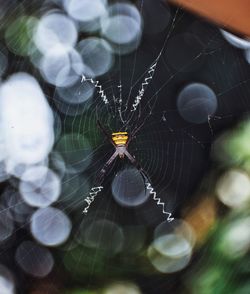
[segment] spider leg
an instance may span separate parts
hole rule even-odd
[[[136,130],[134,130],[129,138],[128,142],[127,142],[126,146],[128,146],[130,142],[134,139],[136,135],[140,130],[143,126],[144,124],[144,120],[139,126],[134,129]]]
[[[95,199],[98,194],[99,193],[101,192],[103,188],[102,183],[107,170],[118,155],[119,154],[117,150],[116,150],[110,158],[104,165],[103,167],[96,176],[95,183],[94,187],[92,187],[89,193],[89,197],[88,195],[84,200],[85,204],[86,202],[87,204],[84,208],[83,213],[86,214],[87,214],[90,207],[90,206]]]
[[[133,164],[137,161],[135,159],[127,150],[127,148],[124,152],[124,153],[128,158],[131,162]]]
[[[127,150],[127,148],[124,153],[128,158],[132,164],[136,167],[142,176],[146,185],[147,181],[148,182],[149,179],[145,172],[141,166],[136,160]],[[145,184],[145,193],[146,193],[147,188]]]
[[[118,155],[118,151],[116,150],[110,158],[104,165],[103,167],[99,172],[96,177],[96,181],[97,185],[101,185],[104,179],[104,177],[108,169],[113,162],[115,160]]]
[[[97,120],[97,124],[100,129],[109,142],[115,147],[116,147],[110,136],[101,124],[99,120]]]
[[[140,165],[136,160],[127,150],[127,148],[124,152],[124,153],[128,158],[133,165],[140,171],[141,171],[143,170],[141,166]]]

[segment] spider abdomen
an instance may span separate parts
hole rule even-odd
[[[112,140],[117,147],[120,146],[125,146],[127,144],[128,138],[128,133],[126,132],[119,132],[115,133],[112,133]]]

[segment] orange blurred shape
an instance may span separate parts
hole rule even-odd
[[[196,239],[197,243],[201,245],[206,239],[206,238],[213,227],[215,223],[216,219],[216,201],[214,198],[210,197],[211,198],[205,198],[200,201],[197,205],[190,210],[188,212],[184,218],[184,219],[193,229],[196,235]]]
[[[221,27],[240,35],[246,37],[250,37],[250,0],[167,0],[170,2],[198,14],[203,17],[217,24]]]

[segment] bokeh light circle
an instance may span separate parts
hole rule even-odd
[[[78,34],[75,23],[71,19],[65,15],[58,13],[52,13],[45,15],[41,18],[34,34],[34,41],[38,49],[44,54],[45,54],[50,50],[57,48],[61,48],[71,50],[76,43]]]
[[[180,114],[186,121],[198,124],[203,123],[208,121],[209,117],[215,113],[217,109],[217,98],[215,94],[212,89],[205,85],[200,83],[192,83],[183,88],[179,94],[177,100],[177,107]]]
[[[189,225],[185,222],[181,220],[176,219],[172,223],[164,222],[158,225],[155,230],[154,235],[154,240],[147,250],[147,255],[151,263],[157,271],[164,273],[171,273],[179,271],[186,267],[190,261],[191,257],[192,257],[193,247],[195,243],[195,236],[194,232]]]
[[[50,251],[47,249],[36,244],[36,243],[29,241],[23,241],[18,247],[16,251],[15,258],[17,263],[21,268],[24,272],[32,276],[42,278],[48,275],[51,271],[54,265],[54,260],[52,255]]]
[[[107,16],[101,19],[101,26],[102,34],[110,41],[117,44],[124,44],[132,42],[140,34],[141,30],[141,17],[137,9],[132,5],[125,3],[116,3],[109,7]]]
[[[115,177],[112,182],[112,194],[117,203],[123,206],[131,207],[135,207],[140,205],[146,202],[149,197],[149,192],[146,188],[144,178],[138,170],[134,168],[127,168],[122,171],[118,172],[118,173]]]
[[[60,87],[56,90],[60,98],[67,103],[76,105],[85,102],[90,99],[93,95],[95,90],[94,86],[88,82],[80,83],[79,82],[79,81],[70,87]]]
[[[31,220],[31,232],[35,239],[42,244],[48,246],[57,246],[65,242],[68,238],[70,234],[72,226],[70,220],[66,214],[62,211],[56,208],[50,207],[45,207],[47,208],[42,208],[38,210],[32,215]]]
[[[28,169],[23,173],[22,178],[19,189],[21,194],[24,201],[31,206],[38,207],[44,207],[48,206],[57,201],[61,192],[61,182],[59,177],[51,170],[44,166],[36,166]]]
[[[84,71],[84,65],[82,59],[80,55],[77,51],[73,49],[69,51],[62,48],[55,48],[57,49],[52,49],[47,52],[41,59],[39,64],[39,68],[42,75],[45,80],[49,83],[56,86],[61,87],[67,87],[71,86],[81,79],[81,75]]]
[[[14,294],[16,293],[15,289],[15,285],[14,278],[12,274],[9,270],[9,269],[4,266],[0,264],[0,284],[1,294]]]
[[[232,169],[222,175],[218,181],[216,186],[216,190],[218,197],[222,203],[232,208],[238,208],[243,207],[249,203],[250,201],[250,180],[248,175],[244,172],[240,170]]]
[[[83,40],[78,43],[76,48],[82,57],[85,66],[89,69],[89,73],[94,76],[100,76],[108,72],[111,68],[113,64],[113,52],[112,48],[108,42],[103,39],[99,38],[91,37]]]
[[[103,16],[106,11],[107,1],[105,0],[90,0],[92,1],[86,0],[80,0],[82,1],[74,0],[66,0],[68,1],[64,1],[64,6],[69,15],[74,19],[81,22],[89,22],[97,19]]]
[[[244,39],[237,36],[227,31],[220,29],[221,32],[223,36],[229,43],[235,47],[242,49],[250,49],[250,40]]]
[[[95,221],[95,220],[91,218],[89,219],[83,220],[79,228],[77,236],[77,240],[82,244],[90,248],[97,249],[103,252],[107,255],[111,255],[112,256],[122,251],[124,240],[124,235],[121,227],[117,224],[113,222],[106,219],[100,219]]]

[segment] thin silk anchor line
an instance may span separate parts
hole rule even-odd
[[[170,36],[175,26],[175,24],[179,10],[179,8],[178,8],[173,19],[171,27],[166,37],[163,45],[158,55],[155,60],[150,67],[146,74],[148,74],[142,83],[142,84],[138,94],[135,98],[134,102],[132,105],[131,112],[135,112],[140,102],[143,97],[147,87],[152,79],[153,79],[157,65],[159,60],[162,55],[163,51]]]
[[[102,86],[99,81],[95,81],[91,78],[88,78],[84,75],[82,75],[82,79],[81,82],[89,82],[94,85],[95,88],[97,89],[98,93],[100,96],[102,100],[105,104],[109,104],[109,102],[105,93],[102,87]]]
[[[91,205],[94,201],[97,195],[102,191],[103,187],[104,186],[98,186],[100,187],[95,187],[91,188],[90,193],[89,191],[89,196],[87,196],[84,200],[87,204],[88,205],[84,208],[83,213],[86,214],[87,214],[89,209]]]
[[[166,211],[165,208],[165,203],[161,201],[161,200],[158,196],[157,198],[157,193],[155,192],[153,187],[152,187],[151,183],[149,183],[147,180],[146,184],[145,182],[147,190],[149,190],[149,193],[153,196],[153,200],[156,201],[157,205],[162,207],[162,213],[166,215],[167,215],[167,220],[168,222],[172,222],[174,219],[175,218],[171,217],[172,215],[171,213]]]

